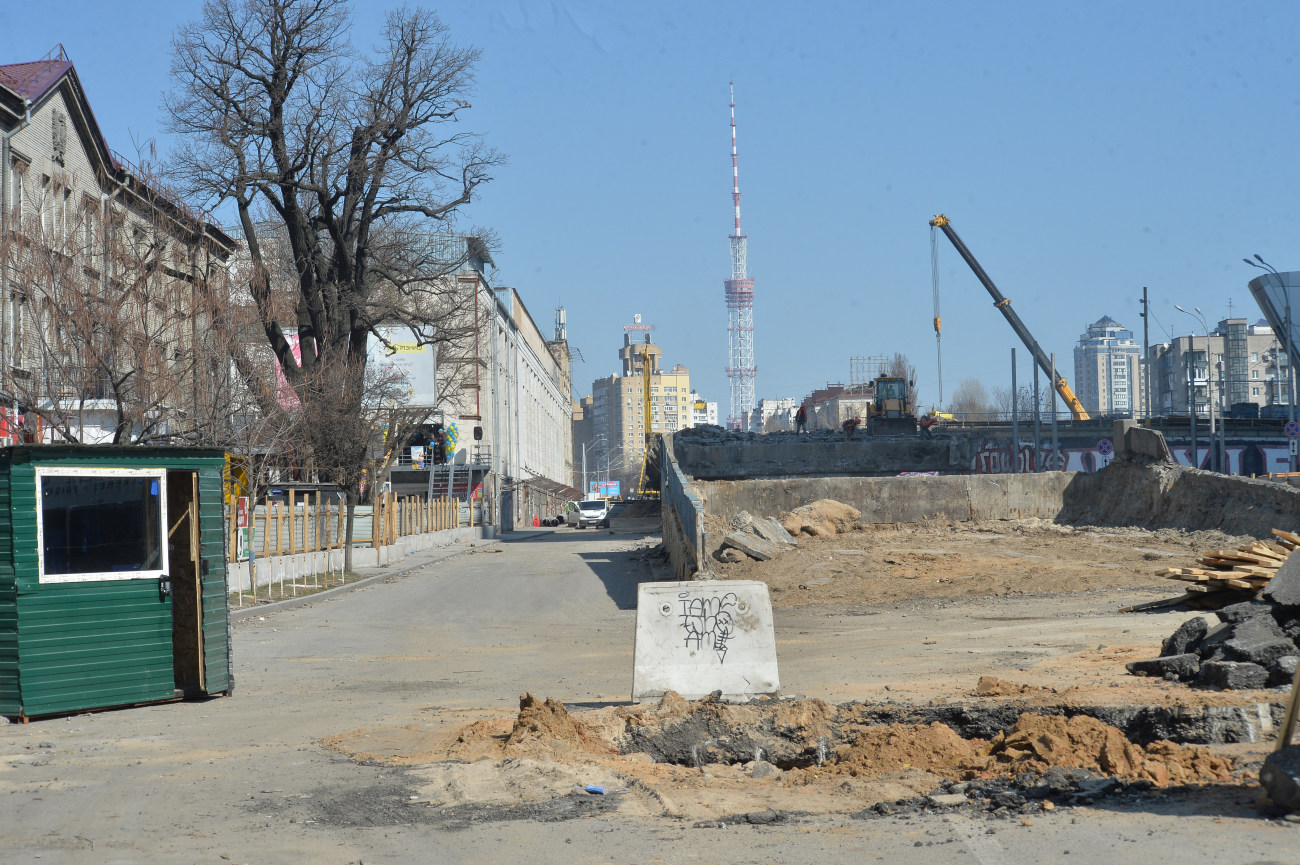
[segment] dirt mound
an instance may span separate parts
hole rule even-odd
[[[814,536],[831,536],[852,530],[861,516],[861,512],[850,506],[832,499],[822,499],[797,508],[790,512],[781,515],[780,520],[783,527],[792,535],[797,536],[802,533]]]
[[[833,771],[838,774],[873,776],[914,768],[938,774],[950,773],[954,769],[968,766],[978,761],[981,742],[963,739],[947,725],[935,722],[926,726],[896,724],[862,728],[852,743],[837,749]]]
[[[548,698],[540,702],[528,692],[520,696],[520,711],[505,744],[507,750],[514,752],[529,751],[537,747],[561,752],[580,751],[593,754],[607,754],[616,752],[608,742],[570,714],[562,702]]]
[[[981,676],[978,681],[973,695],[984,697],[1018,697],[1025,698],[1042,696],[1056,693],[1055,689],[1041,687],[1037,686],[1012,683],[992,676]]]
[[[986,751],[988,761],[980,775],[1017,774],[1024,771],[1043,772],[1051,768],[1079,768],[1127,780],[1148,780],[1160,787],[1177,784],[1229,781],[1231,764],[1201,746],[1183,746],[1161,740],[1144,747],[1134,744],[1116,728],[1086,716],[1069,717],[1024,714],[1009,731],[994,737]]]

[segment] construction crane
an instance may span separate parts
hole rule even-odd
[[[1010,299],[1003,295],[951,226],[950,220],[944,214],[938,214],[930,222],[931,229],[939,228],[945,235],[992,297],[995,305],[1002,313],[1045,374],[1051,379],[1054,372],[1052,362],[1012,308]],[[1069,408],[1075,421],[1089,420],[1089,414],[1070,388],[1064,376],[1057,373],[1052,385]],[[937,262],[932,258],[932,267],[937,267]],[[936,313],[936,334],[938,329]]]

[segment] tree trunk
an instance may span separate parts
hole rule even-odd
[[[343,570],[345,575],[352,573],[353,565],[353,546],[355,511],[357,500],[357,492],[349,488],[346,492],[347,501],[346,508],[345,533],[343,552],[344,556]],[[372,528],[372,537],[374,532]]]

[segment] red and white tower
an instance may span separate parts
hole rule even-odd
[[[753,298],[754,280],[747,275],[747,236],[742,232],[741,225],[734,95],[734,82],[731,82],[730,119],[732,143],[731,153],[733,172],[734,233],[730,234],[731,278],[724,282],[726,304],[728,311],[728,334],[729,350],[727,372],[730,385],[730,404],[727,427],[734,430],[744,429],[756,402],[753,332]]]

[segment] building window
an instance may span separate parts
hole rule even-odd
[[[1259,378],[1259,370],[1251,370],[1251,379],[1258,380]]]
[[[39,579],[41,583],[97,581],[132,579],[155,579],[168,571],[166,532],[166,473],[162,470],[124,469],[69,469],[37,467],[37,479],[39,551]]]
[[[1257,363],[1259,358],[1258,353],[1252,352],[1250,355],[1250,363]]]
[[[1258,397],[1260,394],[1260,388],[1254,387],[1252,390],[1252,396]]]

